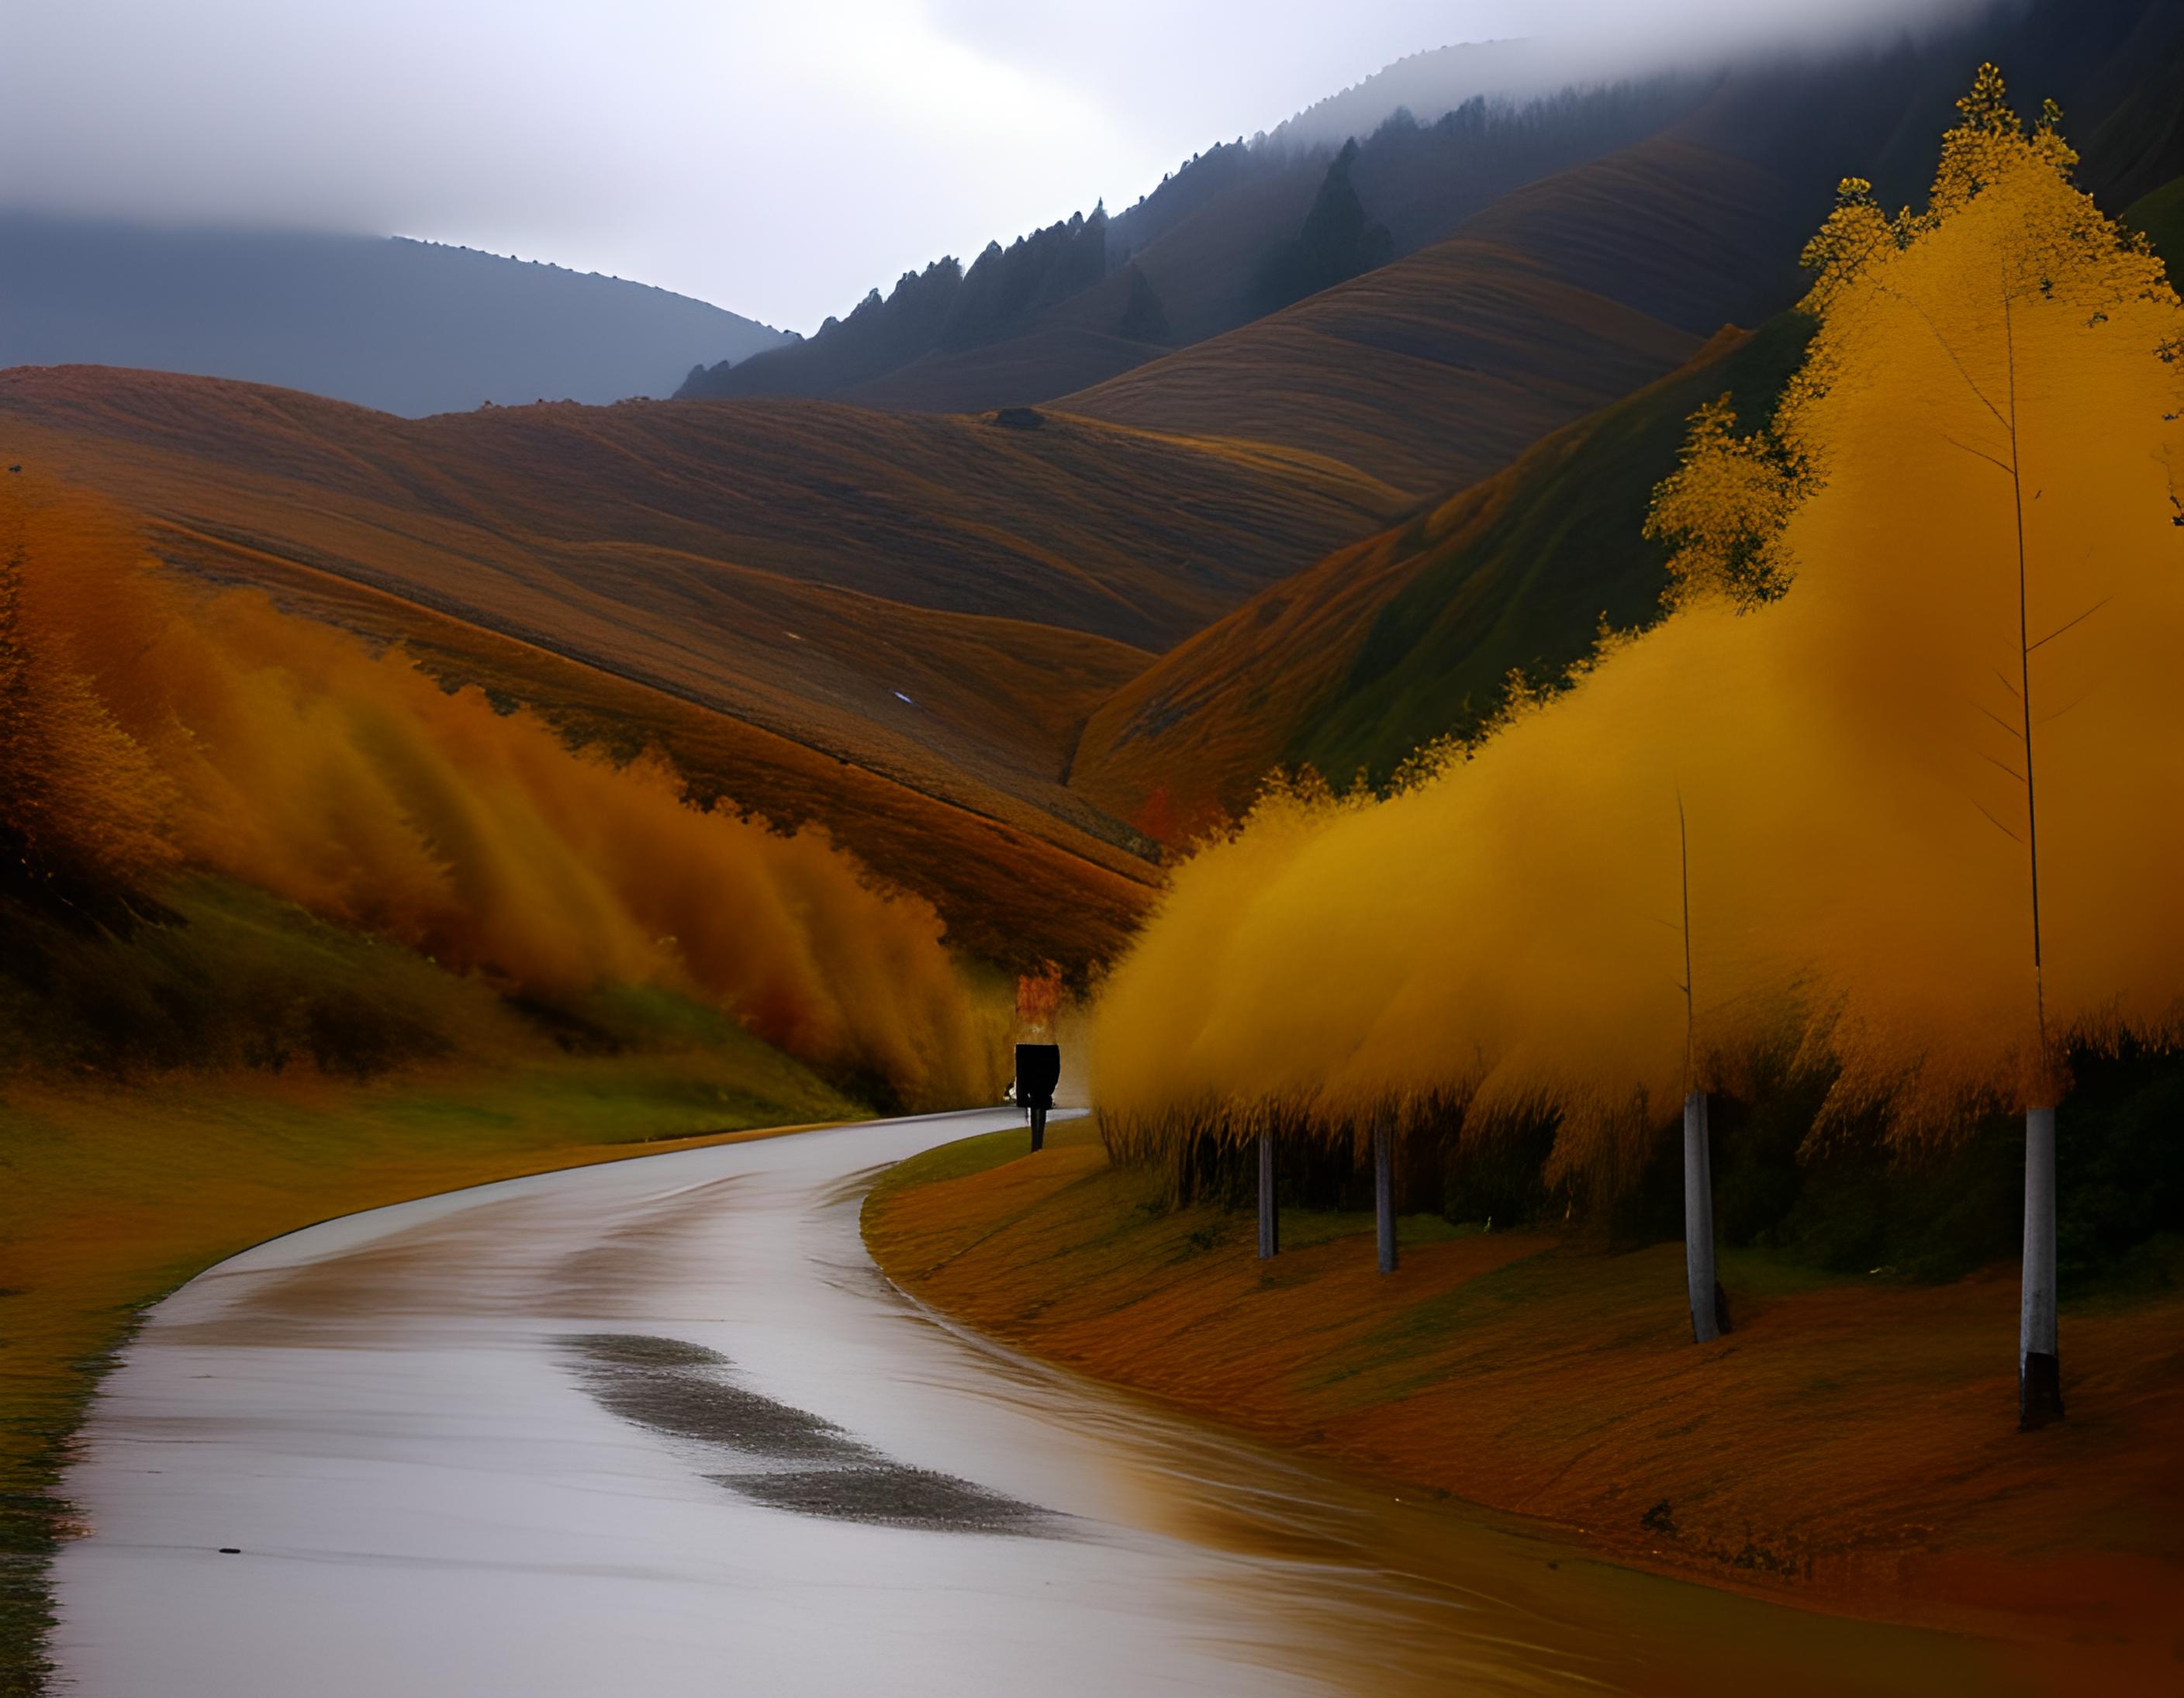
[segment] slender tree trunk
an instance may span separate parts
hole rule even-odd
[[[1717,1278],[1713,1213],[1708,1093],[1698,1084],[1687,822],[1680,790],[1678,806],[1685,972],[1682,988],[1686,1000],[1687,1092],[1684,1107],[1683,1165],[1688,1301],[1695,1341],[1704,1344],[1729,1329],[1726,1300]]]
[[[1685,1101],[1683,1161],[1687,1281],[1690,1312],[1695,1341],[1702,1344],[1714,1340],[1724,1328],[1716,1269],[1711,1182],[1708,1094],[1693,1088]]]
[[[2055,1108],[2051,1105],[2027,1109],[2024,1234],[2020,1301],[2020,1430],[2035,1429],[2062,1416],[2057,1313],[2055,1158]],[[2037,645],[2030,637],[2028,577],[2014,368],[2014,322],[2006,278],[2003,294],[2008,390],[2008,424],[2015,526],[2020,641],[2020,699],[2027,810],[2026,836],[2036,1027],[2042,1068],[2048,1066],[2051,1052],[2046,1018],[2033,710],[2029,657]]]
[[[2055,1200],[2056,1110],[2046,1107],[2026,1111],[2025,1205],[2020,1321],[2020,1430],[2033,1430],[2062,1417],[2057,1314],[2057,1236]]]
[[[1276,1193],[1273,1140],[1270,1133],[1262,1133],[1257,1139],[1258,1211],[1258,1257],[1269,1260],[1279,1253],[1279,1205]]]
[[[1398,1262],[1394,1189],[1392,1117],[1384,1111],[1376,1120],[1373,1139],[1376,1219],[1379,1272],[1384,1274],[1396,1271]]]

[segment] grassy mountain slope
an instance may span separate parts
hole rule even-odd
[[[1774,170],[1727,152],[1664,135],[1533,184],[1504,197],[1465,226],[1465,237],[1503,245],[1534,259],[1553,276],[1702,338],[1727,323],[1752,324],[1787,305],[1801,287],[1794,259],[1811,226],[1807,198]]]
[[[276,583],[282,604],[374,640],[400,643],[449,688],[476,684],[499,702],[524,704],[543,715],[570,742],[626,757],[654,745],[669,754],[700,803],[724,797],[786,830],[816,822],[868,866],[932,899],[959,947],[1013,971],[1031,971],[1050,959],[1072,968],[1111,955],[1132,931],[1150,894],[1150,868],[1131,851],[1009,794],[955,782],[966,799],[929,793],[914,782],[718,710],[332,575],[297,571]],[[232,556],[172,531],[153,532],[163,555],[210,578],[232,576]],[[933,782],[944,786],[955,776],[939,769]]]
[[[1687,415],[1703,399],[1727,390],[1747,416],[1763,415],[1802,343],[1802,323],[1786,316],[1749,337],[1725,332],[1680,371],[1542,441],[1511,466],[1376,537],[1336,552],[1185,643],[1124,687],[1092,717],[1080,742],[1072,782],[1104,808],[1127,817],[1143,816],[1149,799],[1164,791],[1163,811],[1184,821],[1241,806],[1269,767],[1306,761],[1340,781],[1362,768],[1381,778],[1413,748],[1437,735],[1474,730],[1499,706],[1511,669],[1551,679],[1588,650],[1601,618],[1622,629],[1652,618],[1665,578],[1659,550],[1639,534],[1652,484],[1673,467]]]
[[[817,819],[878,871],[931,896],[965,941],[1000,958],[1082,960],[1112,946],[1142,899],[1134,838],[1061,783],[1083,716],[1174,639],[1396,509],[1394,493],[1307,457],[1180,443],[1124,429],[1056,420],[1034,431],[815,404],[665,404],[493,410],[410,423],[298,394],[198,379],[87,369],[14,371],[0,377],[0,456],[102,491],[140,517],[161,555],[208,578],[263,586],[284,601],[415,648],[432,664],[621,745],[660,741],[700,785],[783,824]]]
[[[1699,339],[1551,277],[1535,260],[1502,247],[1458,237],[1315,296],[1295,307],[1055,403],[1060,410],[1146,428],[1254,439],[1327,454],[1418,496],[1487,474],[1545,432],[1674,367],[1696,348]]]
[[[289,231],[170,229],[0,213],[0,365],[93,363],[205,374],[291,387],[411,416],[544,398],[605,403],[634,394],[669,392],[696,358],[742,359],[783,342],[784,334],[703,302],[637,283],[464,249],[405,240]]]
[[[1505,197],[1456,237],[1250,325],[1056,404],[1085,415],[1179,431],[1227,431],[1330,454],[1422,496],[1470,482],[1507,464],[1529,443],[1681,365],[1731,310],[1757,303],[1790,241],[1777,181],[1763,167],[1713,150],[1661,138],[1558,174]]]

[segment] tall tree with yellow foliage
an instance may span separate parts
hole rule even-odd
[[[2002,74],[1987,64],[1958,106],[1925,209],[1886,215],[1864,180],[1845,180],[1837,207],[1803,254],[1817,279],[1803,306],[1819,323],[1808,357],[1767,431],[1737,437],[1724,400],[1696,415],[1680,469],[1658,490],[1648,532],[1673,541],[1671,602],[1719,595],[1744,606],[1781,594],[1794,573],[1794,545],[1813,546],[1814,527],[1791,531],[1791,517],[1847,458],[1869,479],[1876,455],[1886,459],[1897,487],[1867,500],[1857,521],[1828,527],[1832,545],[1886,550],[1901,544],[1907,508],[1922,502],[1945,516],[1974,604],[1964,613],[1992,643],[1986,676],[1935,680],[1964,696],[1987,778],[1964,798],[2022,857],[2026,972],[2016,1092],[2025,1112],[2026,1155],[2020,1366],[2021,1424],[2036,1428],[2062,1413],[2056,1309],[2055,1110],[2064,1088],[2061,1033],[2052,1027],[2048,982],[2055,919],[2042,891],[2047,728],[2103,683],[2100,657],[2071,657],[2116,594],[2114,462],[2148,455],[2167,466],[2163,427],[2179,417],[2177,301],[2142,237],[2126,237],[2070,182],[2075,161],[2052,101],[2029,133],[2008,105]],[[2184,524],[2172,467],[2168,493],[2176,522]]]

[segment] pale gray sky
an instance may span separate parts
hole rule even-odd
[[[418,236],[638,278],[805,332],[875,285],[950,250],[962,255],[1105,198],[1118,210],[1199,148],[1262,130],[1407,53],[1456,42],[1533,35],[1658,55],[1698,41],[1803,38],[1962,0],[1104,0],[1043,6],[1029,0],[53,0],[8,7],[0,56],[0,203],[181,221],[276,222]]]

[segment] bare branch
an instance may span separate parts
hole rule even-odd
[[[1992,668],[1995,675],[2003,686],[2013,696],[2022,699],[2018,688],[1998,668]],[[2011,727],[2014,734],[2020,732],[2022,727]]]
[[[2094,688],[2090,688],[2079,696],[2053,713],[2041,717],[2036,723],[2044,726],[2059,718],[2081,704],[2095,693]]]
[[[1892,296],[1908,306],[1920,317],[1974,395],[2006,431],[2011,428],[2009,421],[1971,378],[1956,352],[1923,308],[1897,290],[1880,285],[1878,292]]]
[[[1964,799],[1992,825],[2006,837],[2022,846],[2025,840],[2019,834],[1997,819],[1986,808],[1975,799],[1968,797]]]
[[[2021,784],[2025,782],[2023,774],[1998,758],[1979,751],[1981,758],[1995,765]]]
[[[2100,610],[2115,598],[2112,595],[2105,598],[2059,628],[2030,645],[2026,651],[2029,654],[2070,630]]]
[[[2013,469],[2006,463],[1996,457],[1942,432],[1943,440],[1951,445],[1992,465],[2006,476],[2014,476]]]
[[[1974,703],[1974,706],[2010,736],[2014,740],[2021,736],[2021,727],[2011,723],[1981,704]]]

